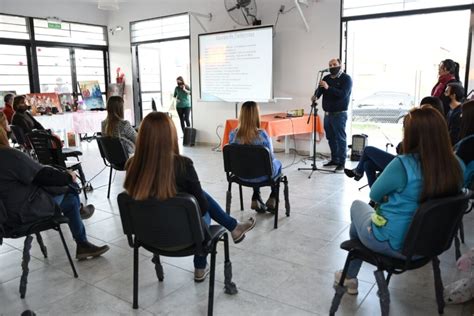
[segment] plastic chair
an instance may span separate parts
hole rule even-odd
[[[42,164],[53,166],[62,169],[77,171],[82,185],[82,190],[87,201],[87,195],[85,187],[86,185],[86,181],[82,166],[80,161],[68,161],[63,153],[61,141],[56,137],[44,131],[34,131],[27,134],[27,138],[33,149],[35,158]]]
[[[31,146],[28,141],[25,134],[24,133],[22,128],[18,126],[14,125],[10,125],[10,129],[11,129],[13,135],[13,139],[18,145],[21,151],[22,151],[30,155],[31,153]]]
[[[454,237],[458,229],[472,193],[471,191],[463,191],[461,194],[451,197],[430,200],[422,204],[415,214],[408,230],[401,253],[405,256],[405,260],[391,257],[377,253],[367,248],[358,240],[348,240],[341,243],[341,248],[349,252],[339,282],[335,288],[335,292],[330,311],[330,315],[335,315],[343,295],[345,293],[344,282],[350,262],[354,259],[360,259],[377,267],[374,273],[378,289],[378,294],[380,299],[381,313],[384,316],[389,314],[390,297],[388,287],[390,279],[393,274],[400,274],[406,271],[420,268],[427,264],[431,261],[433,266],[434,279],[438,311],[441,315],[444,310],[443,286],[441,276],[438,256],[450,248]],[[384,277],[384,270],[388,273],[387,278]]]
[[[472,135],[467,137],[459,142],[456,149],[456,153],[463,162],[466,169],[465,173],[467,177],[464,184],[467,189],[474,190],[474,160],[473,156],[474,144],[474,135]],[[460,243],[465,243],[464,232],[464,226],[462,220],[459,227],[459,238],[457,233],[455,236],[455,256],[457,261],[461,255],[460,247]],[[465,215],[471,211],[472,211],[474,202],[471,200],[470,206],[466,208]]]
[[[30,250],[32,245],[33,235],[35,235],[41,250],[44,258],[47,258],[47,249],[44,244],[40,233],[47,230],[53,229],[58,231],[72,270],[75,278],[79,277],[78,275],[73,262],[62,232],[60,225],[68,223],[68,218],[60,214],[59,206],[56,210],[56,215],[46,218],[41,218],[34,222],[13,227],[5,227],[1,221],[0,224],[0,246],[3,242],[3,239],[10,238],[15,239],[25,237],[21,267],[22,267],[22,272],[19,290],[21,299],[25,298],[27,287],[27,280],[29,271],[28,266],[30,259]],[[7,213],[3,203],[0,200],[0,219],[7,220]]]
[[[231,201],[232,197],[231,190],[232,183],[239,183],[240,203],[243,212],[243,203],[242,186],[251,187],[260,187],[269,186],[276,189],[277,194],[276,199],[276,205],[274,215],[274,228],[278,228],[278,217],[280,182],[284,182],[284,193],[286,216],[290,217],[290,210],[289,195],[288,180],[286,176],[282,174],[272,178],[273,172],[273,167],[271,155],[269,151],[266,147],[259,145],[251,145],[229,144],[223,147],[224,167],[228,183],[228,190],[226,194],[226,211],[230,214]],[[265,176],[269,179],[260,183],[249,182],[241,179],[250,179],[257,178]]]
[[[209,281],[208,315],[213,315],[213,309],[216,251],[218,241],[224,241],[224,276],[225,294],[237,294],[237,289],[232,280],[232,267],[229,257],[228,233],[221,225],[212,225],[208,227],[203,223],[198,203],[193,196],[186,194],[179,194],[175,197],[164,201],[153,199],[138,201],[134,200],[125,192],[118,195],[118,202],[123,230],[127,236],[129,245],[134,249],[133,278],[133,308],[138,309],[138,290],[139,248],[142,247],[155,254],[153,260],[158,280],[163,282],[164,276],[159,256],[180,257],[195,255],[204,255],[211,254]]]
[[[120,171],[125,171],[125,164],[129,157],[128,154],[119,138],[104,136],[102,137],[96,137],[100,153],[105,165],[110,168],[107,198],[111,197],[110,196],[110,189],[112,177],[113,169]]]

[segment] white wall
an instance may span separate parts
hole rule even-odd
[[[306,31],[296,9],[280,16],[274,40],[274,97],[292,97],[293,101],[278,101],[278,103],[260,104],[262,113],[283,112],[290,109],[303,108],[309,113],[310,96],[314,90],[318,69],[326,68],[328,59],[339,55],[340,11],[340,0],[309,0],[309,7],[302,8],[310,27],[310,33]],[[132,107],[132,74],[129,26],[129,22],[144,19],[185,12],[213,13],[212,22],[200,17],[208,32],[240,28],[230,19],[225,9],[223,0],[182,0],[178,1],[164,0],[137,0],[120,3],[120,10],[115,12],[99,11],[95,3],[64,0],[47,1],[31,0],[0,0],[0,12],[40,17],[55,16],[65,20],[98,24],[106,24],[110,27],[121,25],[125,30],[109,36],[110,67],[113,80],[116,67],[121,67],[126,77],[126,96],[127,107]],[[235,104],[202,102],[198,101],[199,82],[197,40],[198,34],[205,32],[192,17],[191,22],[191,38],[192,86],[194,91],[193,100],[194,127],[198,130],[198,141],[216,143],[218,139],[215,133],[216,127],[225,123],[225,119],[235,117]],[[285,5],[287,10],[293,6],[293,0],[257,0],[259,17],[264,25],[274,24],[280,5]],[[306,150],[308,135],[297,136],[299,150]],[[329,152],[328,144],[324,141],[317,151]],[[322,110],[318,114],[323,115]]]
[[[309,99],[314,89],[318,70],[326,67],[329,59],[339,55],[340,14],[340,2],[336,0],[321,0],[317,1],[309,1],[309,7],[303,7],[303,11],[310,26],[310,32],[306,32],[303,24],[296,10],[280,16],[274,40],[274,97],[292,97],[293,101],[278,101],[278,103],[260,104],[262,113],[283,112],[290,109],[303,108],[309,113]],[[131,94],[130,80],[132,75],[128,25],[132,21],[191,11],[206,14],[210,12],[214,15],[211,22],[204,18],[200,19],[209,32],[239,28],[230,18],[225,11],[223,0],[194,1],[183,0],[181,1],[165,1],[165,6],[162,1],[128,4],[123,2],[119,11],[111,13],[108,22],[109,26],[121,25],[125,27],[124,31],[109,37],[109,42],[111,69],[120,67],[125,71],[128,83],[126,93]],[[198,34],[205,32],[193,17],[191,20],[191,35],[192,87],[195,92],[193,96],[194,126],[198,131],[198,141],[216,143],[218,139],[215,133],[216,127],[225,123],[225,119],[235,117],[235,104],[216,102],[198,102],[199,94],[198,53],[197,46]],[[258,0],[258,16],[264,25],[274,23],[281,3],[288,9],[293,6],[293,1]],[[307,150],[308,135],[299,136],[298,149]],[[329,152],[328,145],[324,141],[317,151]]]
[[[97,9],[97,4],[90,2],[83,2],[72,0],[0,0],[0,13],[12,14],[33,17],[44,18],[54,16],[66,21],[73,22],[78,22],[101,25],[106,25],[108,13]]]

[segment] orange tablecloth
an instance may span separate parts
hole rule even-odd
[[[263,115],[260,117],[261,123],[261,127],[267,132],[270,137],[286,136],[288,135],[310,133],[312,132],[313,118],[310,119],[310,124],[307,124],[308,114],[301,117],[285,118],[277,118],[274,116],[286,116],[286,113],[274,113],[272,114]],[[238,126],[238,119],[228,119],[226,121],[223,138],[222,146],[226,145],[229,141],[229,133]],[[319,115],[316,119],[317,132],[321,138],[324,134]]]

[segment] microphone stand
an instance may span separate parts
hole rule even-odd
[[[311,168],[298,168],[298,171],[305,170],[310,170],[311,172],[308,177],[310,180],[314,171],[320,171],[334,173],[336,172],[332,170],[321,169],[317,167],[316,162],[316,156],[317,150],[316,152],[317,128],[317,121],[318,111],[316,97],[318,93],[320,88],[319,83],[322,79],[323,75],[325,71],[319,71],[319,78],[316,84],[317,86],[314,95],[314,100],[312,101],[311,108],[308,118],[307,123],[308,124],[310,123],[311,117],[313,117],[312,134],[313,147],[312,150],[312,159]]]

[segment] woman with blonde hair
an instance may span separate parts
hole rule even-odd
[[[229,136],[229,143],[251,145],[261,145],[267,148],[271,153],[273,168],[273,177],[280,175],[282,166],[281,162],[274,157],[272,142],[266,131],[260,128],[260,118],[259,109],[257,103],[253,101],[245,101],[242,105],[239,117],[239,123],[238,128],[232,131]],[[260,195],[260,187],[258,187],[258,183],[268,180],[266,176],[254,179],[246,179],[247,181],[256,183],[252,197],[251,209],[253,209],[259,212],[265,210],[265,206],[271,211],[275,209],[277,193],[273,187],[269,197],[264,207]]]
[[[7,137],[9,137],[11,132],[10,127],[8,123],[7,116],[2,112],[0,112],[0,129],[1,127],[4,131],[5,130]]]
[[[145,117],[140,126],[137,138],[135,154],[127,161],[124,188],[134,200],[143,200],[154,198],[162,201],[176,196],[177,192],[187,193],[193,195],[199,204],[201,213],[205,222],[209,225],[211,218],[229,230],[235,243],[241,242],[244,238],[246,233],[254,227],[255,219],[251,218],[247,221],[240,223],[222,210],[218,203],[208,194],[202,190],[199,179],[191,159],[179,154],[179,150],[175,125],[171,119],[166,113],[158,112],[152,112]],[[196,255],[194,259],[195,271],[195,282],[202,282],[206,277],[208,273],[206,257]]]
[[[0,126],[0,146],[7,147],[9,147],[9,143],[7,133],[5,129]]]
[[[101,124],[102,135],[104,136],[115,137],[119,138],[124,146],[128,154],[133,154],[135,149],[135,145],[137,134],[136,130],[131,126],[130,121],[124,120],[124,101],[122,97],[118,96],[111,96],[107,102],[107,117]]]
[[[376,211],[366,203],[357,200],[353,202],[350,212],[351,216],[350,239],[359,239],[364,246],[378,253],[397,258],[405,259],[401,252],[406,234],[415,213],[421,203],[434,198],[440,198],[454,195],[460,192],[463,184],[463,164],[456,157],[451,146],[446,122],[442,114],[432,107],[428,106],[412,109],[404,118],[404,135],[402,148],[403,152],[392,160],[380,175],[371,187],[370,198],[377,203]],[[358,283],[357,276],[362,263],[359,259],[351,260],[344,283],[348,293],[354,295],[358,293]],[[341,275],[341,271],[337,271],[335,275],[335,282],[339,282]]]

